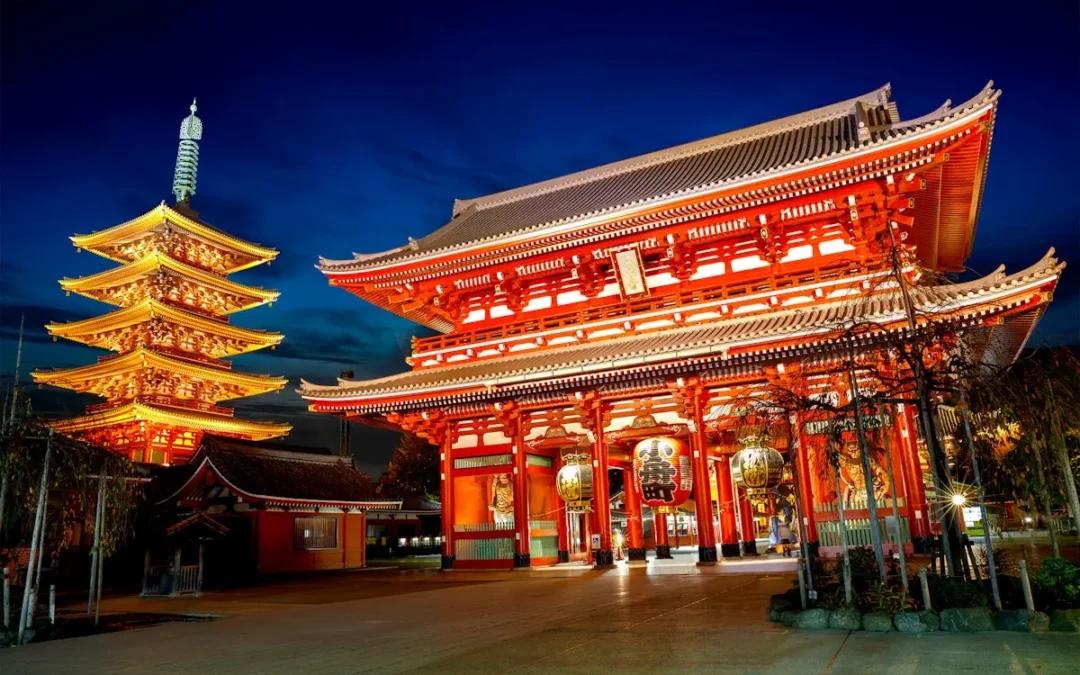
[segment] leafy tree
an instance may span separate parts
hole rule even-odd
[[[440,494],[439,448],[410,432],[404,432],[401,438],[401,442],[380,482],[384,491],[401,496],[417,496],[438,499]]]

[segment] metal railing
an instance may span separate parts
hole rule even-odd
[[[172,565],[150,566],[145,572],[141,595],[146,596],[173,596],[185,594],[196,594],[200,593],[199,582],[199,565],[182,565],[177,573]]]

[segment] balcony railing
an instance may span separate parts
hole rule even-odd
[[[129,399],[123,399],[87,406],[87,414],[93,414],[100,413],[124,406],[134,402],[214,414],[223,415],[231,417],[234,411],[231,409],[204,402],[179,400],[169,396],[159,395],[142,395]]]
[[[595,307],[491,327],[451,333],[416,340],[415,353],[419,356],[432,351],[455,347],[462,347],[488,341],[530,337],[541,331],[563,328],[576,328],[582,324],[630,318],[643,313],[662,310],[674,310],[710,301],[733,300],[753,293],[778,292],[799,286],[835,280],[849,273],[860,273],[866,270],[853,270],[847,261],[835,265],[811,269],[772,279],[762,279],[710,289],[687,290],[674,294],[621,302],[604,307]]]

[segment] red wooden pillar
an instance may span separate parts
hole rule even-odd
[[[514,567],[529,567],[531,563],[530,546],[530,539],[531,531],[529,519],[528,469],[526,447],[524,443],[524,425],[519,417],[514,417],[509,423],[510,436],[512,441],[514,501],[515,547]]]
[[[440,461],[441,469],[441,492],[442,556],[441,569],[452,569],[455,561],[454,532],[454,499],[453,466],[451,455],[451,447],[453,440],[452,427],[448,426],[441,447]]]
[[[644,543],[641,500],[634,483],[632,469],[626,467],[623,471],[624,479],[624,490],[627,513],[628,545],[628,561],[646,561],[646,551]]]
[[[739,508],[741,518],[742,534],[742,551],[744,555],[758,555],[756,544],[756,528],[753,521],[753,516],[752,505],[745,491],[739,490],[739,497],[740,501]]]
[[[600,547],[596,554],[595,564],[600,568],[614,565],[612,546],[610,509],[610,492],[608,474],[608,452],[604,436],[604,415],[603,404],[594,407],[594,428],[595,440],[593,452],[594,494],[594,510],[597,520],[598,532],[600,536]]]
[[[672,557],[669,543],[668,532],[668,515],[665,513],[659,513],[654,510],[654,533],[656,556],[659,559],[669,559]]]
[[[710,564],[717,562],[716,535],[713,519],[709,472],[709,464],[706,436],[703,417],[703,403],[701,393],[694,396],[694,407],[693,411],[694,421],[692,457],[694,480],[694,491],[699,557],[699,563]]]
[[[804,432],[801,422],[797,427],[798,433],[796,455],[797,453],[797,463],[799,496],[801,516],[805,522],[806,538],[803,548],[810,555],[816,555],[818,547],[818,537],[814,507],[813,480],[810,465],[810,439]]]
[[[896,446],[902,458],[900,462],[905,486],[905,501],[908,506],[910,517],[909,525],[914,551],[918,553],[928,552],[931,538],[929,515],[925,486],[919,457],[916,431],[915,406],[904,405],[901,410],[894,412],[894,420],[899,442]]]
[[[737,526],[735,497],[731,477],[731,464],[730,457],[722,456],[715,463],[718,488],[718,498],[720,505],[721,554],[725,557],[736,557],[740,556],[740,550]]]

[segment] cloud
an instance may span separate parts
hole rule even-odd
[[[71,311],[67,309],[45,306],[19,303],[15,304],[0,304],[0,337],[18,339],[20,322],[25,317],[24,341],[30,343],[51,343],[52,339],[48,334],[44,327],[49,322],[63,322],[81,320],[89,317],[89,315]]]
[[[506,190],[515,187],[506,177],[524,173],[520,168],[505,162],[494,172],[480,171],[466,165],[443,162],[415,147],[394,144],[384,139],[373,140],[380,166],[391,175],[427,186],[440,188],[459,197],[472,198]]]

